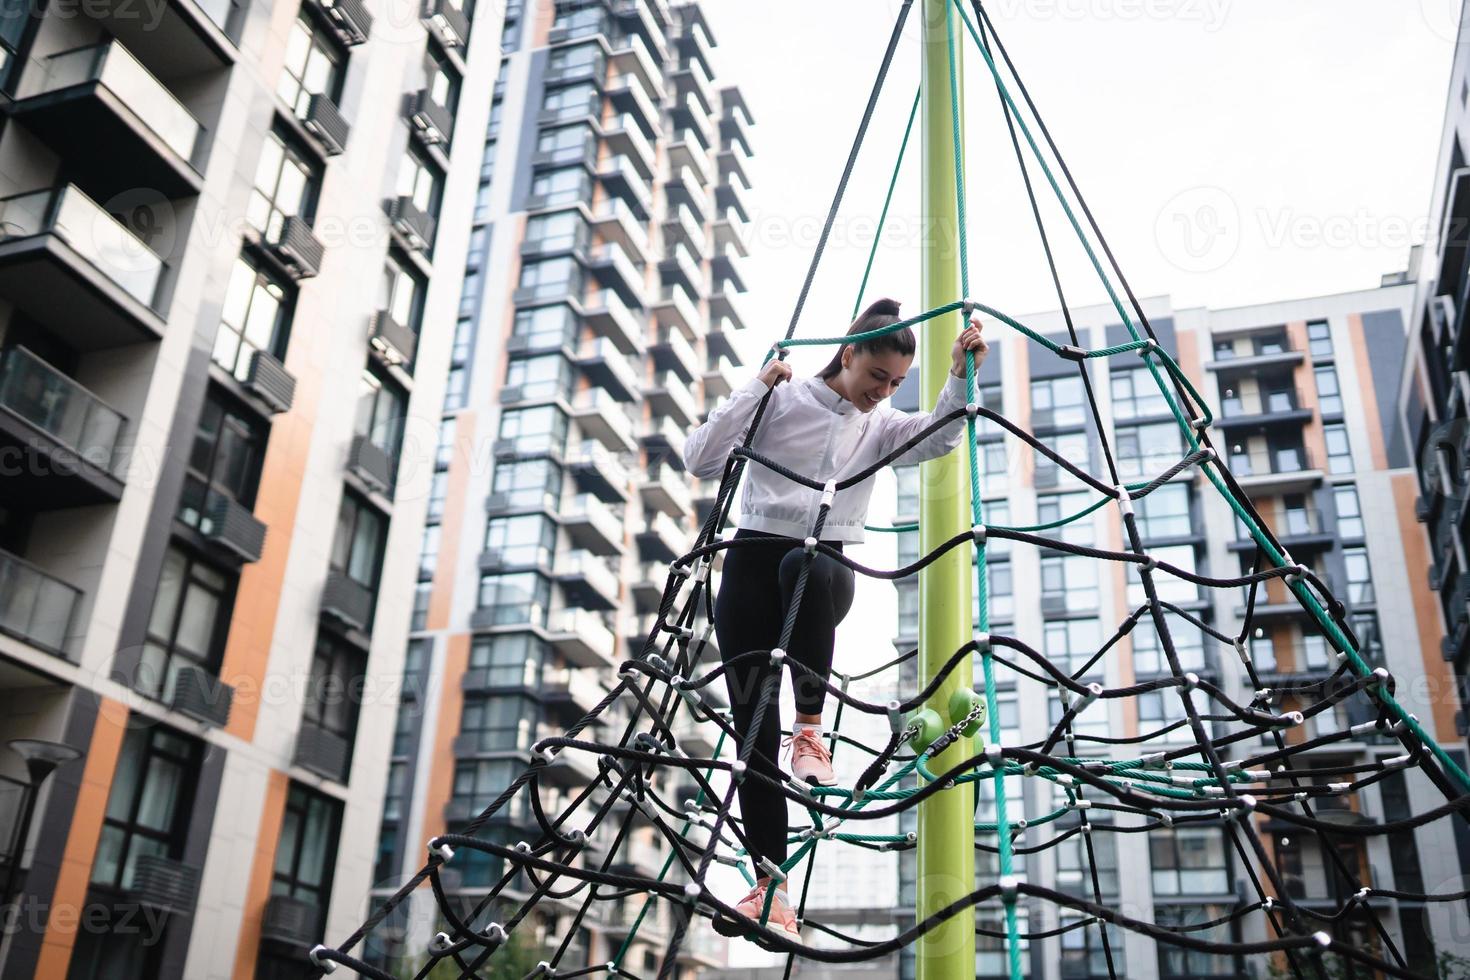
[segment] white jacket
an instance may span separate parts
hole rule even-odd
[[[752,450],[822,484],[842,480],[871,466],[930,424],[935,415],[942,416],[966,405],[965,380],[948,372],[933,413],[906,413],[883,404],[866,414],[818,378],[793,379],[776,386],[751,446]],[[810,534],[823,493],[791,481],[754,461],[747,463],[740,509],[740,527],[802,539]],[[700,479],[720,476],[731,451],[743,444],[751,421],[768,386],[757,377],[745,384],[709,413],[708,420],[689,436],[684,453],[687,469]],[[872,477],[836,493],[820,537],[825,540],[861,543],[873,482]],[[898,462],[911,463],[943,456],[962,442],[966,428],[963,416],[930,435],[902,456]]]

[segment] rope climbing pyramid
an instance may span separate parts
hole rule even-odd
[[[1464,902],[1470,893],[1415,893],[1367,887],[1332,846],[1322,851],[1353,889],[1339,909],[1295,903],[1260,829],[1266,819],[1332,841],[1398,834],[1438,820],[1461,820],[1470,802],[1470,776],[1395,697],[1395,678],[1370,660],[1329,584],[1283,549],[1210,442],[1211,409],[1151,327],[980,0],[944,3],[951,108],[960,105],[956,49],[967,37],[993,80],[1070,336],[1063,345],[970,295],[960,119],[952,118],[961,295],[884,329],[840,337],[797,338],[797,325],[914,1],[903,1],[787,332],[767,357],[784,357],[796,346],[850,344],[907,328],[946,331],[976,311],[1004,325],[1041,356],[1075,363],[1101,445],[1101,472],[1096,474],[978,400],[974,355],[967,356],[967,406],[939,417],[872,467],[839,481],[824,482],[781,465],[755,448],[769,393],[723,471],[714,505],[691,550],[672,563],[652,630],[638,656],[622,662],[613,688],[566,733],[537,742],[532,763],[480,814],[456,831],[426,841],[424,866],[342,941],[310,951],[319,973],[345,966],[366,977],[396,979],[353,952],[427,881],[440,923],[414,976],[485,976],[498,965],[542,902],[574,910],[564,940],[526,976],[640,976],[627,954],[645,920],[661,913],[671,924],[656,976],[670,977],[696,922],[717,918],[743,925],[747,938],[785,955],[788,977],[797,959],[849,964],[886,957],[985,903],[1003,911],[1002,929],[976,928],[1003,943],[1009,976],[1020,980],[1024,943],[1077,930],[1095,930],[1110,978],[1120,976],[1109,926],[1182,950],[1279,957],[1292,976],[1326,978],[1331,956],[1385,976],[1414,977],[1407,954],[1374,914],[1372,945],[1348,943],[1330,928],[1345,917],[1384,901]],[[862,754],[863,772],[853,784],[822,787],[771,776],[752,763],[755,740],[740,738],[718,694],[730,669],[754,662],[764,671],[751,730],[774,710],[783,672],[811,676],[809,668],[786,656],[813,563],[821,554],[877,581],[906,579],[956,552],[978,564],[979,616],[970,638],[902,697],[873,703],[851,694],[852,681],[914,675],[915,649],[865,674],[818,678],[837,705],[834,732],[849,711],[885,719],[891,736],[880,746],[845,737],[842,746]],[[806,916],[801,890],[802,943],[766,923],[746,921],[708,886],[715,865],[792,882],[833,847],[895,852],[920,846],[915,833],[864,833],[877,822],[986,785],[994,819],[973,821],[973,849],[997,857],[998,873],[883,942],[860,938]],[[722,538],[742,473],[753,464],[820,495],[778,647],[719,659],[711,642],[717,562],[729,549],[760,546],[761,537]],[[901,568],[868,568],[820,540],[833,501],[937,432],[964,420],[970,525]],[[985,561],[996,541],[1109,563],[1136,574],[1145,598],[1078,667],[1066,669],[1018,637],[991,632]],[[1160,832],[1191,826],[1218,828],[1239,858],[1251,893],[1219,919],[1182,924],[1134,919],[1103,899],[1094,840],[1103,834]],[[1233,577],[1208,576],[1163,560],[1146,550],[1134,508],[1184,473],[1197,473],[1227,504],[1253,543],[1252,571]],[[1183,455],[1141,481],[1124,481],[1092,389],[1090,362],[1131,357],[1146,367],[1185,442]],[[977,428],[981,420],[1007,433],[1096,495],[1089,506],[1057,520],[1029,526],[987,524]],[[1259,595],[1273,581],[1299,603],[1334,654],[1334,671],[1324,680],[1267,689],[1249,650]],[[1033,165],[1054,196],[1131,340],[1095,350],[1080,345],[1032,179]],[[1318,809],[1408,769],[1424,774],[1446,802],[1407,819],[1354,825],[1323,818]],[[743,820],[732,811],[741,781],[761,780],[806,815],[785,862],[752,864]],[[1065,706],[1046,739],[1034,744],[1005,744],[997,688],[1001,674],[1018,686],[1037,685]],[[1175,721],[1133,736],[1101,735],[1077,722],[1094,704],[1154,696],[1178,700]],[[1104,687],[1095,668],[1139,628],[1155,631],[1167,675],[1126,686]],[[605,964],[563,964],[580,925],[632,899],[641,902],[619,950]],[[1245,704],[1183,665],[1181,629],[1236,652],[1252,694]],[[1162,596],[1166,579],[1246,594],[1240,631],[1230,635]],[[1080,847],[1090,899],[1026,881],[1017,860],[1066,846]],[[569,752],[594,760],[598,776],[555,814],[543,808],[542,779]],[[493,885],[466,905],[453,900],[445,877],[467,851],[487,856],[500,871]],[[1336,743],[1366,736],[1399,743],[1402,754],[1356,765],[1304,766]],[[1066,528],[1109,506],[1118,511],[1125,547],[1110,550],[1069,540]],[[1023,818],[1007,810],[1006,779],[1042,780],[1055,786],[1051,811]],[[625,855],[635,828],[651,828],[669,848],[658,874],[643,874]],[[540,833],[510,844],[491,830],[496,815],[523,800]],[[1068,913],[1060,928],[1028,933],[1017,908],[1024,898]],[[1250,916],[1264,916],[1268,939],[1224,942],[1215,930]],[[1307,721],[1350,704],[1365,721],[1312,736]],[[693,724],[708,728],[709,755],[692,754],[675,734]],[[947,683],[978,662],[980,689]],[[917,97],[898,156],[901,165],[919,103]],[[913,533],[912,525],[872,530]]]

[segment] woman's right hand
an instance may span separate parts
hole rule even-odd
[[[782,381],[790,380],[792,373],[791,367],[784,361],[774,358],[764,366],[758,377],[768,388],[773,388]]]

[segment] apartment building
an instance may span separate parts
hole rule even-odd
[[[471,223],[467,214],[439,213],[441,200],[472,199],[499,52],[469,0],[387,4],[376,0],[106,0],[30,5],[0,27],[0,454],[0,838],[0,877],[15,917],[0,936],[0,977],[298,977],[312,943],[351,931],[365,911],[391,741],[431,470],[411,463],[438,419]]]
[[[1379,289],[1229,309],[1177,309],[1163,296],[1142,304],[1163,348],[1175,358],[1214,412],[1212,439],[1247,495],[1295,560],[1313,568],[1345,603],[1367,659],[1399,677],[1398,695],[1439,740],[1453,748],[1459,740],[1447,666],[1439,655],[1440,618],[1424,572],[1432,558],[1412,514],[1418,487],[1411,453],[1395,420],[1398,379],[1408,350],[1408,313],[1416,287],[1400,275]],[[982,402],[1106,479],[1102,435],[1111,447],[1123,480],[1151,479],[1184,455],[1180,433],[1147,368],[1132,354],[1086,362],[1103,420],[1098,432],[1076,366],[1012,335],[1004,337],[980,370]],[[1144,599],[1141,580],[1123,566],[993,539],[987,569],[992,630],[1017,636],[1075,673]],[[1141,919],[1179,924],[1210,921],[1255,895],[1245,870],[1219,828],[1179,828],[1140,834],[1093,832],[1103,902]],[[1250,571],[1255,546],[1216,489],[1193,467],[1135,504],[1139,530],[1150,554],[1181,567],[1221,577]],[[985,522],[1031,526],[1077,514],[1096,500],[1085,485],[990,422],[980,424]],[[1358,883],[1413,892],[1462,890],[1468,852],[1463,829],[1442,820],[1412,832],[1331,842]],[[1273,581],[1257,598],[1248,645],[1265,686],[1324,679],[1334,668],[1329,648],[1295,600]],[[1333,926],[1344,939],[1374,946],[1373,914],[1408,954],[1412,969],[1432,970],[1436,950],[1463,953],[1467,925],[1464,906],[1374,901]],[[1291,898],[1304,908],[1335,910],[1358,888],[1333,869],[1321,839],[1263,820],[1257,825]],[[1117,974],[1135,979],[1258,975],[1264,964],[1173,949],[1136,934],[1109,933]],[[1400,772],[1349,797],[1321,801],[1330,819],[1354,824],[1393,821],[1444,802],[1424,776]],[[1155,733],[1184,718],[1175,690],[1094,704],[1076,718],[1079,736]],[[1003,744],[1043,741],[1064,710],[1055,695],[998,667]],[[1028,944],[1028,975],[1049,980],[1109,976],[1098,932],[1090,927]],[[1236,653],[1170,612],[1170,629],[1185,669],[1213,679],[1242,704],[1254,694]],[[1147,617],[1083,678],[1115,687],[1169,674],[1157,632]],[[1230,635],[1239,631],[1245,604],[1244,589],[1205,589],[1161,575],[1160,597]],[[1017,857],[1018,874],[1091,900],[1093,887],[1079,836],[1056,849]],[[1402,747],[1361,733],[1300,761],[1315,766],[1362,763],[1400,754]],[[1105,507],[1053,534],[1070,543],[1125,548],[1118,509]],[[1049,782],[1016,778],[1006,783],[1008,817],[1039,817],[1064,802]],[[1101,348],[1130,339],[1111,306],[1073,310],[1083,348]],[[1339,732],[1374,716],[1361,700],[1307,720],[1306,737]],[[919,594],[913,581],[900,585],[899,651],[917,645]],[[1003,940],[980,935],[976,976],[1007,976]],[[918,467],[900,468],[898,522],[918,519]],[[1048,904],[1022,905],[1023,930],[1048,931],[1073,920]],[[1196,935],[1265,939],[1264,919],[1259,914]],[[1019,318],[1059,343],[1069,343],[1064,319],[1056,312]],[[901,909],[913,908],[915,860],[911,851],[900,862]],[[994,820],[995,798],[990,781],[980,782],[977,820]],[[997,856],[977,851],[977,881],[998,876]],[[899,563],[917,559],[917,533],[899,535]],[[1001,907],[981,908],[980,925],[1004,933]],[[1050,840],[1053,830],[1033,827],[1017,839],[1020,847]],[[1084,753],[1133,753],[1136,749],[1078,742]],[[1227,760],[1260,751],[1255,742],[1223,748]],[[1192,741],[1186,727],[1155,742],[1172,747]],[[1131,820],[1094,809],[1093,822]],[[1073,812],[1054,831],[1064,832],[1079,820]]]
[[[455,333],[413,607],[404,691],[387,777],[376,877],[387,894],[423,863],[423,842],[480,814],[529,763],[531,745],[568,728],[606,695],[620,660],[642,649],[672,559],[686,552],[715,492],[682,472],[683,439],[706,409],[735,386],[747,233],[751,119],[737,87],[715,83],[714,37],[699,3],[613,1],[508,5]],[[574,927],[583,894],[545,900],[516,932],[544,958],[560,950],[559,970],[612,961],[642,976],[658,972],[671,924],[670,909],[634,898],[597,905]],[[368,954],[389,965],[409,960],[438,927],[432,896],[421,892],[369,942]],[[599,776],[596,758],[569,750],[543,773],[541,801],[556,814]],[[670,855],[637,810],[612,867],[657,876]],[[448,870],[452,893],[472,902],[500,878],[503,862],[462,850]],[[481,831],[507,843],[540,836],[524,794]],[[698,927],[680,951],[679,977],[724,961],[723,940]],[[627,719],[626,704],[617,704],[590,733],[617,739]],[[621,800],[593,842],[610,848],[629,811]],[[691,754],[714,751],[707,726],[676,733]],[[511,907],[531,889],[518,878],[505,895]]]

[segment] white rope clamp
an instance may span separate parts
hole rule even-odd
[[[1150,337],[1144,340],[1143,345],[1138,351],[1139,356],[1145,358],[1160,351],[1160,347],[1154,338]]]
[[[905,727],[905,719],[901,709],[901,702],[897,700],[891,700],[887,702],[886,708],[891,732],[895,734],[902,732]]]
[[[818,543],[818,539],[812,536],[809,536],[804,539],[803,548],[806,554],[810,555],[816,552]]]
[[[1236,653],[1243,666],[1249,666],[1253,660],[1247,648],[1244,640],[1240,638],[1235,638],[1233,642]]]
[[[965,412],[968,419],[973,420],[978,417],[980,409],[980,405],[974,402],[968,402],[965,407]]]
[[[427,845],[430,852],[439,856],[445,864],[449,863],[455,855],[455,850],[446,843],[435,844],[436,838],[430,840]]]
[[[971,534],[973,542],[977,547],[985,547],[988,533],[987,527],[983,524],[973,524],[971,530]]]
[[[1117,496],[1117,500],[1121,514],[1125,516],[1129,516],[1134,514],[1131,495],[1125,485],[1120,484],[1115,488]]]
[[[820,506],[830,508],[837,491],[835,480],[828,480],[825,485],[821,495]]]
[[[335,972],[338,966],[337,962],[323,958],[322,954],[330,949],[324,945],[318,944],[309,951],[308,957],[317,968],[328,974]]]
[[[963,314],[967,319],[975,310],[979,304],[977,300],[966,298],[961,300],[961,309]]]
[[[502,925],[498,923],[492,922],[487,925],[482,931],[483,936],[497,943],[503,943],[508,939],[508,935]]]
[[[985,654],[989,652],[991,648],[991,634],[987,631],[980,632],[975,635],[975,649],[977,653]]]
[[[769,656],[769,662],[771,666],[780,669],[784,664],[786,655],[785,651],[778,647],[771,650]]]

